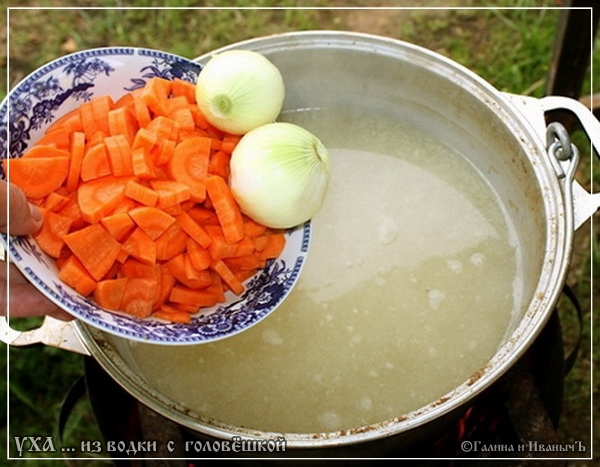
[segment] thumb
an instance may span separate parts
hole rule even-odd
[[[42,215],[38,208],[28,202],[26,197],[22,190],[12,183],[0,182],[0,212],[0,231],[4,233],[8,233],[12,235],[24,235],[36,232],[42,226]]]

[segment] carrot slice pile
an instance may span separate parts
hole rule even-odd
[[[44,216],[43,228],[33,236],[43,251],[56,260],[60,279],[107,310],[121,311],[137,317],[153,317],[175,323],[188,323],[194,313],[223,302],[228,289],[238,295],[244,292],[243,282],[280,254],[286,244],[283,232],[260,225],[240,212],[228,186],[230,156],[241,136],[222,132],[209,124],[196,105],[193,84],[179,79],[171,81],[159,77],[150,79],[144,87],[125,95],[116,101],[107,96],[96,97],[55,121],[37,143],[20,158],[1,161],[10,181],[21,187],[31,202],[39,206]]]

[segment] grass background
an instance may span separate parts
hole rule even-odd
[[[224,1],[217,2],[185,0],[160,2],[161,6],[206,7],[262,7],[268,9],[204,9],[191,11],[183,9],[81,9],[92,3],[82,0],[70,1],[68,9],[48,9],[62,5],[60,0],[16,1],[9,6],[40,6],[44,8],[11,9],[6,28],[0,29],[0,40],[9,37],[9,48],[0,52],[0,96],[37,67],[64,54],[91,47],[121,45],[151,47],[193,58],[224,44],[283,31],[318,29],[352,30],[389,36],[418,44],[445,55],[473,70],[500,90],[537,97],[542,97],[560,11],[553,9],[561,2],[548,0],[495,1],[496,10],[466,8],[484,6],[487,2],[472,0],[443,2],[439,0],[371,2],[367,0],[294,2],[290,0]],[[10,423],[10,435],[51,436],[56,435],[56,419],[62,399],[71,384],[82,373],[82,361],[79,355],[48,347],[9,348],[10,380],[2,390],[10,405],[10,421],[4,408],[0,409],[4,427]],[[597,381],[592,388],[592,363],[599,351],[592,353],[592,298],[598,295],[591,277],[593,265],[599,265],[600,255],[597,248],[598,229],[585,226],[577,232],[575,240],[576,253],[568,281],[581,301],[585,314],[581,355],[567,379],[561,434],[564,441],[581,440],[590,445],[590,427],[600,428],[590,412],[590,400],[597,392]],[[88,404],[83,400],[67,428],[66,436],[67,444],[80,439],[99,439]],[[592,168],[589,141],[577,132],[574,137],[584,157],[576,178],[588,189],[592,189],[592,180],[600,180],[597,165]],[[600,92],[600,64],[596,55],[593,68],[598,79],[588,78],[582,90],[582,96]],[[419,7],[439,7],[455,4],[459,9],[376,10],[369,7],[399,5],[406,6],[412,4]],[[564,317],[566,346],[570,346],[576,326],[567,307]],[[137,0],[135,7],[151,7],[160,4],[153,0]],[[6,456],[7,443],[0,443],[0,466]],[[93,6],[112,7],[116,2],[99,0]],[[89,459],[84,465],[107,465],[105,461]],[[364,7],[360,9],[313,9],[313,7]],[[126,8],[134,3],[129,0],[121,0],[118,5]],[[64,465],[61,460],[47,459],[51,464]],[[22,326],[35,325],[34,321],[16,323]],[[503,6],[532,7],[503,10]],[[0,363],[6,370],[5,351]],[[288,9],[292,6],[312,7],[308,9]],[[11,456],[15,455],[13,443],[9,443]],[[49,458],[61,455],[48,453]],[[24,464],[38,464],[32,460]]]

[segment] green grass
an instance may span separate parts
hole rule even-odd
[[[189,57],[198,56],[214,48],[244,39],[286,31],[313,29],[352,29],[399,38],[444,54],[476,72],[500,90],[537,97],[542,95],[559,14],[554,10],[456,10],[435,12],[420,10],[390,13],[335,10],[149,10],[75,10],[13,10],[10,15],[10,49],[8,81],[11,87],[36,67],[69,51],[101,46],[126,45],[156,48]],[[57,414],[64,394],[82,371],[81,356],[45,347],[32,347],[24,349],[10,349],[11,377],[7,391],[10,401],[10,435],[55,435]],[[597,361],[599,345],[591,357],[591,298],[599,292],[592,289],[591,268],[600,265],[600,251],[597,247],[598,231],[585,228],[576,237],[576,258],[569,279],[585,311],[582,350],[576,366],[567,378],[564,413],[561,430],[565,439],[586,439],[591,421],[588,398],[598,389],[591,387],[591,360]],[[89,404],[83,400],[69,429],[70,439],[99,439],[89,412]],[[592,179],[600,180],[599,164],[595,165],[592,177],[588,142],[580,133],[573,136],[582,152],[583,162],[576,178],[589,189]],[[291,6],[301,2],[265,0],[255,1],[221,1],[220,6]],[[578,328],[567,304],[562,304],[568,346]],[[590,89],[590,79],[584,86],[584,92],[600,92],[600,54],[596,54],[594,88]],[[550,1],[521,1],[517,4],[504,0],[499,6],[550,6]],[[136,6],[170,5],[156,0],[139,0]],[[203,3],[190,0],[178,0],[176,5],[193,6]],[[6,70],[0,70],[0,90],[6,87]],[[368,1],[343,2],[351,6],[370,6]],[[55,6],[59,1],[45,0],[40,6]],[[6,447],[0,443],[0,464]],[[474,0],[468,3],[474,7],[484,3]],[[109,6],[112,2],[100,1],[97,6]],[[88,3],[80,0],[71,6],[82,6]],[[310,5],[327,5],[331,2],[321,1]]]

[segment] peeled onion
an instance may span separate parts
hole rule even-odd
[[[295,124],[281,122],[263,125],[245,134],[238,143],[232,154],[230,184],[232,192],[242,211],[256,221],[272,228],[289,228],[303,223],[315,215],[321,207],[325,196],[330,176],[329,154],[319,139],[309,131]]]
[[[260,53],[247,50],[230,50],[214,55],[202,69],[197,80],[195,91],[197,104],[209,122],[218,129],[233,134],[243,134],[261,125],[275,121],[281,110],[284,97],[284,83],[280,72],[275,65]]]

